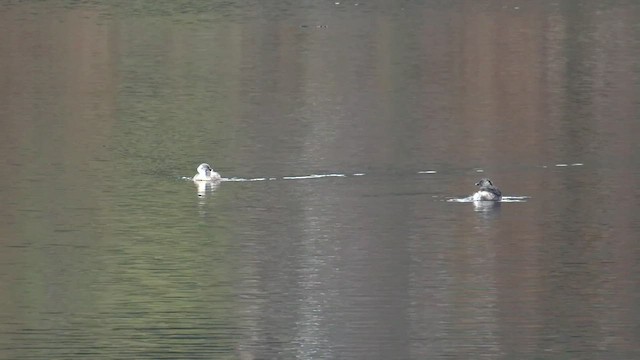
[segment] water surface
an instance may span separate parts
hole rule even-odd
[[[536,2],[473,1],[335,2],[127,2],[110,4],[42,1],[0,5],[0,149],[3,171],[0,187],[0,357],[10,359],[176,359],[414,359],[437,358],[530,359],[628,359],[640,357],[637,220],[640,209],[639,105],[640,7],[629,2],[588,1]],[[458,200],[471,195],[480,177],[490,177],[512,201],[484,206]],[[187,180],[200,162],[208,162],[229,181],[199,187]]]

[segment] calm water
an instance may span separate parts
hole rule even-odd
[[[640,357],[640,215],[640,6],[630,1],[425,1],[314,1],[276,2],[179,1],[121,2],[26,1],[0,5],[0,309],[0,359],[628,359]],[[479,177],[490,177],[507,195],[523,199],[490,207],[450,201],[471,195]],[[187,180],[202,161],[232,180],[201,190]]]

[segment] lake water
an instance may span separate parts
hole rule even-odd
[[[640,145],[640,4],[629,1],[302,1],[291,2],[147,1],[105,3],[97,1],[25,1],[0,4],[0,246],[0,359],[640,359]],[[473,193],[481,177],[490,177],[510,200],[491,206],[458,201]],[[229,181],[199,188],[189,180],[200,162],[208,162]]]

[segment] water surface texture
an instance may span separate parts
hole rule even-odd
[[[640,359],[640,145],[640,5],[632,1],[220,1],[13,1],[0,7],[0,359]],[[502,204],[464,202],[483,176],[492,179],[506,198]],[[187,179],[206,161],[228,181],[197,186]]]

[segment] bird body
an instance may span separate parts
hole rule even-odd
[[[473,194],[473,201],[499,201],[503,198],[500,190],[492,184],[491,180],[484,178],[475,184],[480,188],[477,192]]]
[[[198,166],[197,170],[198,174],[193,177],[193,181],[220,181],[221,179],[220,174],[214,171],[208,163],[203,163]]]

